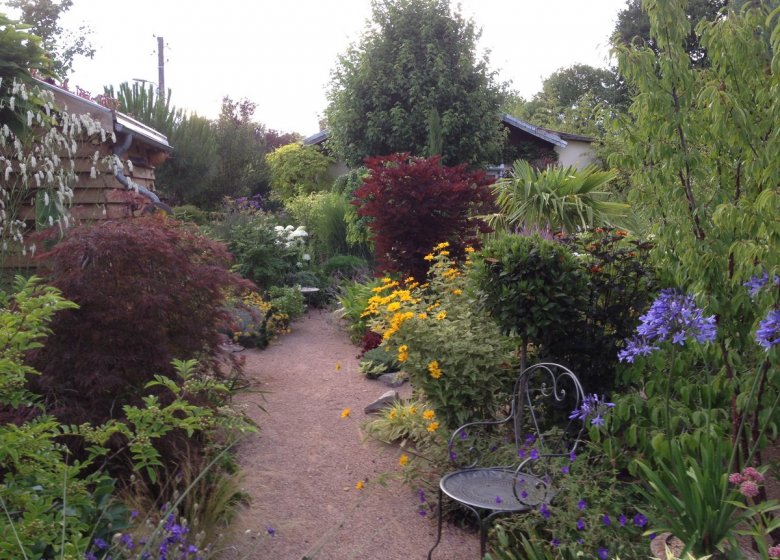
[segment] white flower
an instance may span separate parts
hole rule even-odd
[[[285,227],[286,232],[287,231],[293,231],[295,228],[291,225],[289,225]]]
[[[302,257],[303,261],[310,261],[311,259],[310,255],[308,254],[303,254]]]

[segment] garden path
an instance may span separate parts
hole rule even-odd
[[[247,350],[245,371],[255,391],[266,391],[265,400],[257,393],[244,394],[237,399],[262,429],[238,448],[238,458],[243,474],[242,487],[252,500],[234,521],[234,536],[221,555],[222,560],[300,560],[305,557],[320,560],[390,560],[423,559],[435,539],[436,520],[419,515],[419,501],[415,491],[391,479],[385,487],[375,482],[382,473],[398,472],[399,449],[361,438],[360,425],[367,417],[362,409],[388,388],[364,377],[358,370],[357,350],[332,314],[313,309],[286,334],[263,351]],[[472,560],[480,555],[477,535],[447,526],[435,557],[450,560]],[[367,481],[362,491],[355,488],[359,479]],[[340,417],[344,408],[352,408],[348,418]],[[408,396],[408,385],[400,391]]]

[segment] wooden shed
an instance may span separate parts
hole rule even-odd
[[[71,220],[77,223],[88,223],[103,220],[127,218],[137,216],[155,206],[165,208],[155,193],[155,168],[163,163],[169,156],[172,150],[165,135],[122,113],[49,83],[38,81],[39,85],[51,91],[58,107],[72,114],[88,114],[102,125],[107,132],[113,131],[117,142],[108,137],[104,143],[99,140],[79,145],[74,168],[78,179],[73,188],[74,194],[70,210]],[[96,169],[94,162],[113,154],[120,158],[125,164],[122,169]]]

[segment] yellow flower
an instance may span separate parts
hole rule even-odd
[[[362,490],[365,486],[365,482],[362,480],[361,480],[356,483],[355,488],[358,490]]]
[[[397,416],[397,410],[395,409],[391,409],[388,414],[388,418],[391,419],[395,419]]]
[[[408,410],[410,415],[412,415],[416,414],[417,410],[418,409],[414,406],[410,406]]]
[[[387,284],[392,282],[392,279],[388,277],[383,277],[381,280],[381,282]]]
[[[465,252],[469,254],[476,252],[474,251],[476,250],[472,247],[469,246],[465,248]]]
[[[387,311],[392,312],[394,312],[401,308],[401,304],[398,302],[391,302],[387,307]]]
[[[462,295],[462,290],[460,289],[455,289],[451,292],[455,295]]]
[[[409,461],[409,456],[405,454],[402,454],[399,459],[399,463],[401,467],[403,467],[407,465]]]
[[[344,418],[346,418],[350,416],[351,410],[350,408],[345,408],[341,413],[341,417]]]
[[[446,318],[447,314],[447,312],[443,310],[436,315],[436,320],[440,321]]]
[[[335,370],[338,371],[340,371],[342,369],[342,365],[341,362],[336,362],[335,366]]]
[[[399,362],[403,362],[407,361],[408,357],[408,346],[406,345],[401,345],[398,349],[398,358],[397,358]]]
[[[439,423],[435,421],[428,424],[427,429],[428,432],[433,432],[437,430],[439,426]]]
[[[427,319],[428,317],[428,315],[426,313],[422,312],[417,315],[418,319],[423,320]]]
[[[424,256],[424,260],[428,261],[432,261],[434,259],[434,255],[430,253]]]
[[[426,420],[432,420],[436,417],[434,411],[430,410],[425,410],[423,413],[423,418]]]
[[[450,246],[450,245],[447,241],[440,243],[434,247],[434,251],[438,251],[442,249],[444,249]]]
[[[438,361],[434,360],[428,364],[428,370],[430,374],[434,379],[438,379],[441,377],[442,373],[441,369],[440,369]]]
[[[414,277],[410,276],[403,281],[407,284],[414,283],[415,280]]]
[[[439,255],[444,256],[449,256],[450,252],[445,250],[443,250],[439,252]]]

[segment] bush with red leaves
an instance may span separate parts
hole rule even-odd
[[[112,417],[120,417],[123,404],[138,404],[141,396],[150,393],[143,387],[156,373],[176,378],[171,360],[197,357],[203,362],[215,359],[223,336],[218,331],[218,319],[222,313],[225,291],[228,287],[248,287],[252,284],[227,271],[231,258],[224,245],[192,233],[177,222],[160,217],[113,221],[69,231],[64,240],[40,257],[48,272],[47,281],[61,290],[64,297],[78,304],[79,308],[58,313],[51,324],[52,333],[43,348],[36,350],[28,359],[42,374],[33,380],[34,390],[45,396],[48,410],[64,423],[103,422]]]
[[[487,223],[473,216],[487,213],[492,209],[493,196],[490,186],[494,180],[481,171],[468,172],[465,165],[450,167],[441,165],[439,156],[428,158],[410,157],[407,153],[366,159],[366,164],[371,173],[354,195],[359,214],[369,218],[368,226],[372,233],[377,261],[387,271],[412,275],[419,280],[425,279],[429,264],[424,258],[437,243],[449,241],[450,258],[461,258],[466,247],[479,245],[478,234],[491,231]]]

